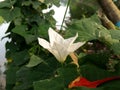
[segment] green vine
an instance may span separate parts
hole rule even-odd
[[[71,0],[68,0],[67,5],[64,16],[62,22],[60,30],[62,30],[62,29],[66,16],[70,3]]]

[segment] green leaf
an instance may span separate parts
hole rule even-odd
[[[70,83],[72,81],[77,77],[80,75],[78,68],[75,66],[65,66],[67,67],[59,68],[57,71],[59,76],[61,76],[64,80],[65,87],[69,87],[68,86]]]
[[[23,3],[22,1],[22,6],[28,6],[32,5],[33,8],[37,10],[37,9],[42,10],[42,5],[44,4],[42,4],[38,1],[24,1]],[[45,7],[43,8],[46,8],[45,3],[44,5]]]
[[[4,19],[4,20],[8,22],[13,20],[21,16],[21,13],[20,8],[16,7],[13,9],[0,9],[0,17],[1,15]]]
[[[25,64],[25,62],[27,62],[29,58],[29,54],[28,54],[27,50],[22,50],[24,51],[16,52],[12,53],[12,57],[10,57],[14,60],[13,61],[14,64],[19,66],[20,65]]]
[[[115,54],[120,54],[120,41],[119,43],[115,43],[111,45],[111,49],[113,50]]]
[[[110,55],[111,54],[106,52],[104,53],[98,53],[85,55],[84,57],[80,58],[79,62],[80,66],[84,64],[89,62],[90,64],[92,61],[93,64],[100,68],[106,69],[106,64],[108,63]]]
[[[14,85],[15,90],[33,90],[33,82],[40,80],[43,80],[47,78],[51,78],[52,75],[53,77],[53,72],[50,67],[49,67],[43,63],[41,63],[41,64],[35,67],[31,68],[26,67],[24,66],[20,67],[20,68],[17,72],[16,74],[17,78],[16,76],[17,81],[19,84],[18,83],[15,87]]]
[[[29,62],[26,66],[28,67],[32,67],[36,66],[44,61],[39,57],[35,55],[32,55]]]
[[[48,30],[50,26],[50,24],[48,22],[42,21],[39,23],[38,32],[38,36],[46,38],[47,36],[48,38]]]
[[[36,69],[34,72],[30,69],[32,68],[27,68],[23,66],[21,67],[20,68],[17,72],[16,75],[16,82],[19,83],[14,86],[14,90],[33,90],[31,89],[32,85],[32,82],[36,80],[36,78],[37,80],[40,75],[40,74]],[[38,77],[38,75],[39,75],[39,76]]]
[[[92,88],[82,87],[78,87],[74,89],[77,90],[104,90],[104,88]],[[108,90],[108,89],[107,88],[107,90]]]
[[[68,33],[67,35],[73,34],[71,35],[75,34],[74,35],[77,33],[79,34],[78,39],[80,41],[87,41],[94,40],[98,40],[108,45],[110,45],[114,43],[119,42],[119,40],[115,39],[112,38],[111,35],[110,31],[108,30],[100,24],[100,23],[97,19],[97,23],[95,18],[92,18],[96,16],[92,16],[92,17],[79,20],[73,20],[69,26],[67,33]]]
[[[34,82],[33,86],[34,84],[34,90],[64,90],[64,86],[63,79],[60,77],[55,77],[57,78],[47,79]]]
[[[14,21],[14,23],[17,27],[17,25],[21,25],[22,23],[22,18],[16,18]]]
[[[36,41],[36,36],[28,33],[27,31],[27,27],[24,25],[19,25],[21,26],[17,26],[11,31],[25,38],[26,43],[28,44],[34,41],[35,39]]]
[[[34,9],[37,9],[35,10],[39,9],[39,8],[41,4],[39,2],[35,2],[33,3],[32,4]]]
[[[12,8],[13,4],[17,1],[15,0],[10,0],[12,1],[8,0],[3,0],[5,1],[0,2],[0,8]]]
[[[83,1],[77,0],[71,0],[70,6],[70,10],[71,18],[75,19],[79,19],[83,17],[89,17],[94,14],[96,13],[96,12],[99,8],[100,7],[97,0],[81,0]]]
[[[87,63],[83,65],[81,65],[81,68],[80,68],[82,76],[87,78],[88,80],[93,81],[101,79],[108,77],[114,76],[118,76],[120,75],[116,72],[110,72],[104,69],[102,69],[98,67],[91,63]]]
[[[60,6],[60,0],[45,0],[44,2],[49,4],[49,3],[53,4],[57,6]]]
[[[88,19],[99,24],[103,24],[102,23],[100,19],[97,14],[95,14],[90,17]]]
[[[113,90],[114,87],[116,89],[114,90],[119,90],[120,88],[119,84],[120,86],[120,80],[119,79],[117,80],[113,80],[105,83],[99,86],[99,87],[103,87],[107,89],[105,90]]]
[[[0,15],[0,26],[4,21],[4,20]]]
[[[9,67],[10,68],[5,71],[6,79],[6,90],[13,90],[13,85],[17,84],[16,83],[16,73],[19,68],[19,67],[14,66],[10,64]]]
[[[98,23],[95,22],[93,18],[92,20],[93,16],[92,18],[87,18],[80,20],[73,20],[71,24],[68,29],[69,30],[68,33],[70,32],[75,35],[75,33],[79,32],[78,33],[79,35],[78,39],[81,41],[87,41],[101,38],[106,36],[106,34],[108,34],[107,36],[109,36],[109,32],[108,30]]]
[[[11,58],[12,54],[13,56],[15,52],[19,49],[17,45],[16,45],[12,42],[7,42],[6,45],[6,49],[8,50],[9,48],[9,51],[7,51],[6,52],[6,58]]]
[[[22,1],[22,6],[30,6],[32,2],[33,1],[24,1],[23,3]]]
[[[51,26],[54,26],[56,24],[56,20],[53,18],[54,12],[54,10],[50,10],[49,12],[45,13],[45,17],[48,22],[49,22]]]
[[[9,66],[9,70],[6,70],[5,74],[6,72],[6,80],[7,84],[13,84],[14,85],[16,81],[16,72],[18,69],[18,67],[14,67],[16,66],[12,67],[14,66],[10,67]]]
[[[120,40],[120,31],[118,30],[110,30],[111,37],[114,39]]]

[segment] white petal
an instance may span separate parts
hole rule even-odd
[[[63,63],[66,59],[66,58],[69,54],[69,53],[65,47],[59,44],[57,44],[56,42],[53,44],[52,51],[51,53],[56,57],[59,62]]]
[[[83,45],[84,44],[86,43],[84,42],[77,42],[79,43],[75,43],[71,45],[68,49],[69,52],[73,52]]]
[[[41,38],[38,38],[38,41],[40,45],[46,49],[50,49],[50,45],[49,42]]]
[[[50,27],[48,31],[49,35],[49,39],[52,46],[54,42],[61,43],[64,41],[64,38],[56,32],[51,28]]]
[[[66,45],[64,46],[69,46],[70,45],[75,41],[78,36],[78,32],[76,35],[76,36],[66,39],[65,40],[64,44]]]

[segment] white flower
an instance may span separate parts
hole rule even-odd
[[[77,33],[75,37],[70,37],[72,38],[65,39],[51,28],[49,28],[49,31],[48,29],[50,43],[44,39],[40,38],[38,38],[39,43],[42,47],[46,49],[54,55],[59,62],[63,63],[66,59],[68,55],[76,50],[86,42],[83,42],[73,43],[76,39],[78,36],[78,35]]]

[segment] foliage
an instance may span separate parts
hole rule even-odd
[[[4,20],[0,15],[0,23],[1,25],[4,21]]]
[[[94,14],[98,9],[100,7],[97,1],[98,0],[71,0],[70,9],[70,11],[72,18],[76,19],[80,19],[84,17],[88,17]]]
[[[51,27],[55,28],[55,21],[53,17],[51,16],[54,14],[53,10],[50,11],[46,13],[44,13],[41,11],[50,7],[49,0],[46,0],[45,3],[37,0],[27,0],[29,1],[23,0],[6,0],[0,3],[0,16],[2,16],[3,17],[5,21],[10,22],[10,25],[6,33],[11,33],[6,37],[8,37],[12,40],[11,41],[6,43],[6,48],[7,52],[6,53],[6,57],[8,60],[8,68],[5,73],[6,73],[7,76],[6,77],[7,82],[6,86],[6,90],[28,90],[33,89],[33,81],[36,81],[42,79],[51,77],[54,72],[53,68],[57,67],[58,66],[49,67],[49,64],[52,64],[52,62],[47,63],[48,61],[48,57],[51,57],[48,52],[47,52],[40,47],[39,46],[37,40],[37,38],[38,36],[47,38],[47,34],[46,34],[49,27]],[[54,0],[53,4],[59,4],[59,0]],[[39,72],[40,69],[38,68],[41,68],[43,72]],[[44,59],[47,60],[42,62],[42,58],[44,61]],[[37,64],[41,64],[40,66]],[[42,63],[45,62],[47,62],[46,63]],[[50,73],[48,73],[49,70]],[[47,71],[48,74],[46,74]],[[44,76],[44,77],[41,76],[45,75]],[[45,54],[46,52],[46,56]],[[30,59],[30,63],[29,61]]]
[[[7,68],[5,72],[6,76],[6,90],[106,90],[104,89],[111,90],[115,89],[118,90],[120,89],[119,85],[120,81],[116,80],[105,83],[96,88],[78,87],[77,88],[69,89],[68,86],[75,78],[79,76],[83,76],[91,81],[96,81],[94,80],[102,79],[107,77],[118,76],[120,75],[120,46],[119,48],[120,42],[120,30],[109,30],[103,26],[101,21],[99,17],[97,16],[96,12],[99,7],[97,0],[81,0],[80,4],[83,9],[79,12],[77,5],[72,2],[79,2],[79,0],[71,0],[70,6],[71,10],[71,15],[77,12],[81,16],[76,16],[72,15],[71,21],[67,25],[66,31],[59,32],[66,38],[67,37],[75,36],[76,33],[78,33],[78,41],[85,41],[86,44],[76,51],[79,66],[78,68],[75,64],[71,64],[72,60],[70,56],[67,57],[66,61],[62,64],[57,61],[55,57],[46,50],[39,45],[37,38],[40,37],[48,39],[48,33],[49,26],[56,30],[56,22],[52,15],[54,14],[54,10],[50,10],[49,12],[43,13],[42,10],[50,8],[52,4],[59,6],[59,0],[6,0],[0,3],[0,16],[6,21],[11,23],[6,33],[10,33],[5,37],[10,37],[11,41],[6,43],[6,52],[7,64]]]

